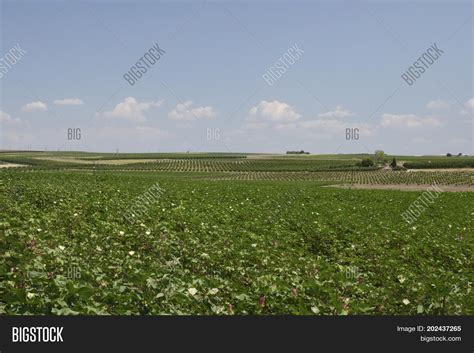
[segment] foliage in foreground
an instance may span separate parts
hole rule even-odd
[[[413,192],[328,189],[311,182],[237,181],[214,181],[182,179],[149,173],[100,173],[47,172],[25,173],[10,171],[0,173],[2,190],[1,197],[0,250],[2,254],[0,314],[336,314],[472,314],[472,215],[473,193],[445,193],[412,225],[405,224],[401,215],[421,193]],[[166,191],[140,221],[131,226],[122,216],[136,198],[157,182]]]

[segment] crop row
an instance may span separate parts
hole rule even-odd
[[[204,172],[248,171],[312,171],[323,170],[360,169],[355,166],[356,160],[320,160],[276,159],[259,159],[231,158],[222,159],[218,158],[212,159],[207,158],[171,159],[150,160],[149,162],[137,163],[133,163],[117,165],[112,164],[94,164],[90,159],[88,164],[74,162],[74,161],[43,160],[32,158],[5,158],[6,162],[30,165],[37,169],[60,169],[64,168],[85,169],[115,170],[119,169],[124,170],[141,170]]]
[[[0,174],[0,204],[3,210],[0,224],[1,282],[0,315],[136,314],[155,315],[219,314],[312,315],[358,314],[413,315],[417,314],[446,315],[472,315],[472,232],[470,227],[472,215],[472,193],[444,193],[420,217],[415,225],[405,223],[401,215],[420,195],[416,192],[349,190],[319,187],[318,183],[213,181],[170,177],[171,173],[100,173],[41,170],[29,173],[11,171]],[[137,223],[130,224],[123,215],[135,201],[157,183],[165,191],[147,207]],[[274,175],[300,175],[305,173],[274,173]],[[184,176],[199,173],[180,173]]]
[[[123,166],[113,168],[111,165],[110,171],[121,172],[119,171],[132,172],[162,172],[194,178],[200,178],[218,180],[269,180],[292,181],[314,181],[359,184],[390,185],[395,184],[418,185],[426,185],[435,183],[441,185],[453,185],[474,186],[474,173],[469,171],[455,171],[451,172],[443,171],[414,172],[379,170],[361,171],[362,170],[310,171],[255,171],[235,170],[231,171],[226,169],[206,168],[201,165],[194,169],[180,168],[155,169],[149,168],[138,168],[134,167],[126,168]],[[21,168],[17,168],[14,173],[23,173],[45,171],[45,169]],[[95,172],[89,165],[87,168],[80,168],[86,171]],[[104,172],[110,169],[101,168],[96,170],[97,173]],[[2,173],[9,173],[14,171],[3,170]],[[65,168],[57,171],[59,172],[68,170]]]
[[[407,162],[403,164],[405,168],[414,169],[425,169],[446,168],[474,168],[474,158],[469,158],[463,157],[460,159],[453,159],[457,157],[452,158],[447,160],[422,161],[417,161]]]
[[[287,173],[263,172],[237,173],[228,174],[216,177],[217,179],[226,180],[292,180],[296,181],[301,180],[327,181],[357,184],[380,184],[384,185],[395,184],[415,184],[424,185],[436,183],[442,185],[466,185],[470,186],[474,185],[474,173],[468,172],[430,172],[410,173],[399,171],[388,171],[381,170],[377,171],[344,171],[303,173],[299,172]]]
[[[352,169],[355,165],[355,161],[350,160],[346,161],[322,160],[268,160],[249,159],[233,160],[185,159],[167,159],[153,162],[125,165],[120,166],[120,169],[145,170],[176,171],[203,172],[249,171],[311,171],[341,169]],[[117,169],[117,166],[101,166],[101,169]]]

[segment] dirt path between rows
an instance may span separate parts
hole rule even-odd
[[[435,172],[437,171],[442,172],[460,172],[458,171],[465,172],[474,172],[474,168],[438,168],[428,169],[424,168],[422,169],[407,169],[407,172]]]
[[[329,185],[324,187],[331,187],[349,189],[363,189],[386,190],[414,191],[425,191],[433,185],[415,185],[395,184],[391,185],[375,184],[339,184],[337,185]],[[460,186],[454,185],[437,185],[438,188],[445,192],[474,192],[474,187],[465,185]]]
[[[27,167],[27,165],[20,164],[8,163],[0,163],[0,168],[4,168],[21,167]]]

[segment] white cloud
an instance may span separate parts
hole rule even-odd
[[[347,128],[358,128],[360,136],[370,136],[375,131],[373,125],[365,123],[360,123],[354,122],[350,124],[334,119],[318,119],[316,120],[300,120],[292,122],[279,122],[275,123],[257,122],[248,122],[242,126],[242,133],[254,131],[260,133],[259,130],[265,129],[270,133],[271,130],[287,136],[294,137],[299,139],[316,138],[324,139],[339,138],[344,139]]]
[[[334,111],[318,115],[324,117],[324,119],[308,120],[301,120],[301,115],[296,112],[295,109],[286,103],[275,100],[271,102],[263,101],[250,109],[247,121],[242,127],[242,132],[253,130],[269,129],[284,135],[300,138],[324,138],[329,139],[337,137],[344,138],[346,129],[349,128],[358,128],[360,136],[370,136],[375,130],[372,124],[352,122],[349,124],[336,118],[346,117],[356,115],[338,105]]]
[[[318,114],[318,117],[325,118],[343,118],[348,117],[356,115],[355,114],[346,109],[345,109],[341,106],[337,105],[339,106],[336,106],[335,110],[326,112],[327,113],[322,113]]]
[[[372,134],[372,127],[367,124],[358,123],[349,125],[334,119],[317,119],[319,120],[301,121],[295,123],[285,124],[280,124],[274,128],[281,134],[283,134],[290,138],[296,138],[300,141],[326,140],[341,141],[345,138],[346,130],[348,128],[355,128],[359,129],[359,136],[368,136]]]
[[[317,119],[319,120],[303,121],[299,123],[301,128],[316,132],[340,137],[344,136],[346,129],[349,128],[355,129],[355,128],[359,129],[359,134],[362,136],[368,136],[372,134],[373,129],[371,125],[366,123],[355,123],[348,124],[339,120],[333,119]]]
[[[343,131],[348,125],[338,120],[331,119],[333,120],[317,119],[319,120],[304,121],[300,123],[300,126],[305,129],[309,129],[314,130],[330,133],[335,133]]]
[[[27,104],[22,107],[22,111],[26,112],[43,111],[47,111],[48,109],[46,104],[40,101],[36,101]]]
[[[266,101],[262,100],[258,105],[250,109],[249,113],[250,115],[248,120],[253,121],[260,120],[264,120],[272,122],[293,122],[298,120],[302,116],[296,112],[292,107],[286,103],[275,100],[271,102]]]
[[[6,113],[7,112],[0,111],[0,123],[5,124],[11,124],[20,123],[20,119],[14,118],[12,118],[10,114]]]
[[[466,102],[465,105],[466,109],[474,109],[474,98],[472,98]]]
[[[474,98],[472,98],[467,101],[466,101],[464,105],[465,109],[461,111],[461,114],[466,115],[473,115],[474,113]]]
[[[54,100],[54,104],[59,105],[81,105],[85,103],[80,99],[78,98],[65,98],[67,99]]]
[[[187,102],[177,104],[173,110],[168,113],[168,116],[170,119],[184,121],[193,121],[197,119],[206,118],[212,118],[216,116],[216,114],[211,106],[202,107],[198,107],[192,108],[193,104],[193,101],[185,101]]]
[[[193,121],[197,119],[206,118],[211,118],[216,116],[212,106],[204,106],[192,108],[193,104],[193,101],[185,101],[187,102],[177,104],[175,108],[168,113],[168,117],[174,120],[185,121]]]
[[[113,110],[95,114],[104,118],[117,119],[121,119],[128,120],[134,122],[142,122],[147,121],[143,113],[152,107],[157,107],[162,106],[163,100],[155,102],[139,102],[133,97],[127,97],[124,101],[116,105]]]
[[[442,100],[432,100],[426,104],[426,108],[433,110],[440,110],[449,108],[451,106],[451,102]]]
[[[383,114],[381,124],[382,127],[408,128],[433,127],[438,127],[442,125],[442,124],[438,119],[430,117],[424,118],[419,117],[414,114],[402,114],[398,115],[394,114]]]

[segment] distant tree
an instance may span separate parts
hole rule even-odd
[[[384,159],[384,151],[380,150],[376,150],[375,153],[375,159],[379,162],[383,163]]]
[[[458,155],[458,157],[462,156],[462,153],[458,153],[457,157]]]
[[[372,159],[368,158],[364,158],[363,160],[362,158],[361,165],[364,167],[372,167],[374,165],[374,161]]]
[[[391,164],[390,162],[390,167],[392,168],[396,168],[397,164],[396,160],[397,159],[393,158]]]
[[[303,151],[305,150],[299,150],[301,151],[287,151],[286,154],[311,154],[308,152]]]
[[[453,155],[451,153],[447,153],[446,155],[447,157],[451,157]]]

